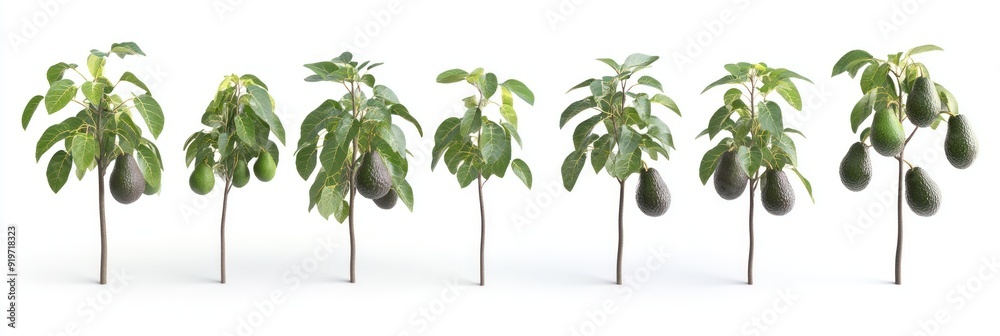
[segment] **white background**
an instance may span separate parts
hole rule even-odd
[[[1000,229],[995,218],[997,179],[988,174],[996,168],[996,107],[997,3],[986,1],[683,1],[513,0],[489,3],[457,0],[341,1],[31,1],[3,1],[0,17],[3,36],[0,100],[3,109],[0,223],[18,225],[20,279],[17,335],[201,334],[205,335],[354,334],[375,335],[594,335],[659,334],[712,335],[842,335],[997,334],[1000,305],[1000,282],[983,260],[998,257]],[[303,82],[309,71],[300,65],[336,57],[350,44],[359,58],[387,62],[373,74],[392,88],[430,134],[468,92],[466,86],[434,84],[435,75],[446,69],[484,67],[504,78],[519,78],[536,92],[536,106],[518,105],[524,148],[513,156],[525,158],[535,175],[533,191],[512,177],[487,183],[488,240],[487,287],[478,287],[479,214],[473,188],[461,189],[444,168],[431,173],[426,156],[433,141],[403,124],[413,153],[410,177],[417,201],[413,214],[401,206],[388,212],[362,201],[357,209],[358,283],[348,284],[347,227],[306,212],[308,183],[296,174],[289,146],[282,149],[277,178],[266,184],[256,181],[232,194],[228,229],[229,285],[218,284],[218,223],[222,196],[196,197],[188,187],[181,146],[184,138],[201,127],[199,119],[223,74],[254,73],[268,84],[293,145],[303,116],[324,100],[343,94],[336,85]],[[99,242],[95,174],[71,180],[58,195],[48,189],[44,173],[49,154],[34,163],[34,143],[45,127],[66,117],[38,112],[26,132],[19,125],[22,108],[31,96],[46,92],[45,69],[60,61],[84,64],[87,53],[121,41],[136,41],[149,56],[109,60],[109,77],[130,69],[148,82],[166,114],[166,128],[158,140],[166,166],[163,193],[125,207],[109,200],[110,270],[127,276],[98,286]],[[860,93],[855,79],[828,76],[835,61],[846,52],[859,47],[880,56],[930,42],[946,51],[920,55],[937,81],[951,88],[978,134],[982,152],[969,170],[955,170],[942,155],[943,130],[919,132],[907,152],[910,160],[926,168],[943,191],[943,205],[935,218],[919,218],[907,210],[903,286],[892,285],[895,238],[895,161],[873,154],[875,178],[866,191],[854,194],[841,185],[836,169],[854,137],[847,118]],[[588,164],[572,194],[562,189],[558,166],[571,148],[572,128],[558,129],[559,112],[583,93],[563,94],[581,80],[609,72],[595,57],[623,58],[634,51],[663,56],[647,73],[658,77],[685,114],[681,119],[664,109],[655,110],[672,126],[678,148],[671,160],[650,163],[662,173],[673,194],[673,205],[662,218],[643,217],[634,204],[634,179],[628,181],[626,205],[625,287],[614,286],[617,184],[606,175],[594,175]],[[742,60],[792,69],[814,80],[816,85],[800,84],[806,108],[799,114],[786,107],[785,124],[803,130],[809,139],[797,140],[802,171],[812,180],[817,200],[813,205],[795,179],[796,208],[781,218],[758,210],[755,286],[745,286],[747,197],[725,202],[697,179],[700,158],[715,142],[694,138],[721,101],[722,89],[699,95],[702,88],[725,73],[722,65]],[[297,287],[290,270],[317,265],[313,253],[325,239],[338,244]],[[664,263],[647,265],[653,250],[669,254]],[[265,302],[277,290],[284,298],[272,306]]]

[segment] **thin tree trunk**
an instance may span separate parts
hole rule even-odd
[[[356,283],[355,269],[356,261],[355,237],[354,214],[354,210],[356,191],[356,186],[353,177],[356,172],[356,165],[355,163],[357,156],[358,145],[355,139],[353,143],[352,159],[351,164],[351,178],[349,204],[349,228],[350,250],[350,283]]]
[[[478,177],[478,190],[479,202],[481,213],[481,233],[480,256],[480,285],[485,286],[485,256],[486,226],[485,209],[483,195],[483,182],[481,173]]]
[[[99,161],[98,166],[99,209],[101,244],[100,279],[99,283],[103,285],[107,283],[107,267],[108,251],[106,218],[105,203],[105,184],[104,179],[106,171],[106,167],[102,167]]]
[[[895,261],[895,284],[900,285],[901,283],[901,265],[903,236],[903,191],[904,166],[903,151],[901,150],[898,161],[898,194],[897,215],[898,213],[897,239]],[[905,146],[904,144],[903,150],[905,150]]]
[[[753,181],[750,182],[749,224],[749,250],[748,255],[747,278],[748,285],[753,285],[753,275],[754,243],[754,209],[755,205],[754,200],[756,183]]]
[[[222,212],[220,230],[220,257],[221,257],[220,261],[221,283],[226,284],[226,240],[225,229],[226,219],[228,200],[228,196],[231,189],[231,185],[229,181],[226,181],[224,191],[224,195]]]
[[[625,184],[624,180],[619,180],[620,184],[619,210],[618,217],[618,242],[617,265],[616,271],[617,277],[616,283],[619,285],[623,285],[622,276],[623,246],[624,242],[623,238],[624,234],[623,220],[625,189]]]

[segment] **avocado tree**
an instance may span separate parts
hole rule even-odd
[[[391,209],[399,198],[412,212],[413,204],[413,190],[405,178],[408,171],[406,140],[401,128],[392,122],[395,115],[412,123],[422,137],[422,129],[416,120],[388,87],[376,83],[375,77],[368,72],[383,63],[376,63],[352,61],[352,53],[346,52],[331,60],[304,65],[315,73],[305,78],[306,82],[332,82],[340,84],[347,91],[340,99],[328,99],[306,116],[301,126],[301,135],[295,155],[297,171],[306,181],[319,166],[315,179],[309,191],[309,211],[317,206],[319,214],[328,219],[332,214],[339,223],[348,220],[350,239],[350,282],[355,283],[355,197],[357,193],[374,201],[382,209]]]
[[[470,72],[454,69],[445,71],[437,77],[437,82],[446,84],[466,81],[476,90],[476,94],[462,99],[467,109],[462,118],[455,117],[447,118],[439,125],[435,134],[435,144],[432,151],[431,170],[435,168],[442,155],[450,173],[456,176],[460,186],[464,188],[477,180],[481,220],[480,263],[480,285],[485,285],[485,252],[486,226],[485,207],[483,199],[483,186],[492,177],[503,178],[509,166],[517,177],[530,189],[532,182],[532,175],[527,164],[521,159],[511,159],[512,153],[511,138],[522,146],[521,139],[517,131],[517,115],[513,105],[515,96],[532,106],[534,102],[534,95],[527,86],[517,80],[511,78],[499,84],[496,74],[485,73],[481,67]],[[484,110],[491,105],[496,105],[503,120],[499,122],[491,120],[484,115]],[[490,100],[500,88],[501,103]]]
[[[795,110],[801,110],[802,102],[799,92],[792,79],[811,81],[795,72],[781,68],[772,68],[763,63],[753,64],[743,62],[724,66],[729,73],[707,86],[702,93],[720,85],[733,85],[723,96],[724,104],[711,117],[707,128],[697,136],[708,135],[710,140],[726,130],[730,136],[723,138],[717,145],[706,152],[700,164],[699,173],[703,186],[714,173],[713,181],[716,191],[725,200],[735,200],[741,196],[749,183],[749,245],[747,275],[747,283],[753,285],[754,231],[754,209],[755,191],[760,188],[761,203],[768,212],[779,217],[786,214],[794,207],[795,196],[784,170],[789,169],[798,176],[812,199],[811,183],[798,171],[797,150],[790,134],[804,136],[800,131],[784,126],[782,111],[777,102],[768,99],[769,94],[776,93]]]
[[[920,216],[933,216],[938,210],[941,199],[940,191],[924,169],[914,166],[904,158],[905,149],[919,128],[929,128],[935,131],[942,121],[948,124],[944,147],[947,159],[955,168],[964,169],[972,164],[978,153],[978,144],[968,119],[959,113],[957,100],[945,87],[932,81],[927,68],[924,64],[913,59],[916,54],[943,49],[933,45],[922,45],[906,51],[890,54],[884,59],[880,59],[863,50],[852,50],[839,59],[832,71],[832,77],[846,72],[852,79],[860,73],[861,99],[857,102],[850,115],[850,125],[853,132],[859,135],[859,141],[852,144],[840,165],[841,182],[851,191],[862,191],[871,180],[872,172],[868,148],[872,146],[879,155],[896,159],[898,163],[897,241],[895,259],[895,284],[901,284],[901,266],[903,235],[903,211],[904,184],[907,204],[914,213]],[[906,136],[903,125],[905,119],[915,126]],[[874,112],[870,126],[860,129]],[[909,167],[904,174],[904,164]]]
[[[195,167],[189,179],[190,188],[199,195],[206,195],[214,189],[217,174],[223,181],[223,200],[220,230],[220,283],[226,283],[226,267],[225,228],[229,194],[232,187],[243,188],[250,180],[249,162],[255,159],[254,174],[262,182],[270,181],[274,177],[279,156],[277,145],[268,138],[272,134],[285,144],[285,134],[283,126],[274,112],[274,101],[264,83],[254,75],[247,74],[242,76],[233,74],[224,77],[201,119],[208,129],[196,132],[189,137],[184,144],[186,155],[186,165]]]
[[[656,170],[648,166],[643,159],[644,154],[656,161],[660,155],[669,160],[669,149],[674,148],[673,138],[670,129],[660,118],[652,114],[652,103],[662,105],[680,115],[680,111],[674,101],[663,93],[662,84],[652,76],[636,76],[660,57],[636,53],[629,56],[620,64],[612,59],[602,58],[597,60],[614,69],[614,75],[588,79],[573,87],[569,91],[587,87],[590,91],[589,95],[570,104],[560,115],[560,129],[576,115],[591,109],[598,112],[578,124],[573,133],[574,150],[566,157],[560,168],[564,186],[569,192],[573,189],[590,153],[592,167],[597,174],[603,169],[618,182],[619,188],[617,275],[617,284],[622,285],[622,266],[624,226],[623,220],[624,210],[625,182],[633,173],[639,173],[636,201],[641,211],[648,216],[661,216],[670,206],[670,192]],[[654,89],[659,93],[652,94],[634,91],[638,85]],[[604,125],[604,132],[600,132],[596,125]]]
[[[46,94],[32,97],[25,108],[22,117],[22,126],[25,130],[38,106],[43,104],[49,115],[61,111],[72,103],[81,107],[77,114],[47,128],[36,144],[36,161],[60,141],[65,146],[52,156],[47,167],[46,176],[51,190],[56,193],[65,185],[75,164],[75,174],[81,181],[88,171],[96,169],[98,177],[98,202],[101,238],[100,284],[106,284],[108,251],[105,203],[105,175],[112,160],[116,162],[109,179],[109,188],[114,199],[123,204],[130,204],[144,194],[149,195],[157,193],[160,187],[161,173],[163,166],[159,150],[153,142],[144,137],[143,131],[134,121],[132,111],[138,111],[154,139],[161,133],[165,120],[161,108],[146,85],[134,74],[126,71],[113,83],[105,73],[105,65],[110,56],[146,55],[134,42],[114,43],[108,51],[92,50],[87,59],[87,73],[81,72],[77,64],[60,62],[48,68],[46,77],[50,86]],[[63,77],[68,70],[77,74],[82,82],[79,86],[71,79]]]

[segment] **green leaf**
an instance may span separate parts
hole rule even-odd
[[[715,87],[720,85],[741,83],[738,77],[731,75],[727,75],[723,77],[710,84],[701,92],[702,94]]]
[[[509,123],[503,122],[501,124],[508,133],[510,136],[512,138],[518,143],[519,147],[523,147],[521,138],[517,130],[516,126],[513,125]]]
[[[83,124],[82,120],[76,117],[70,117],[62,122],[51,126],[44,131],[36,145],[36,161],[40,160],[41,156],[53,146],[57,143],[64,140],[78,131]]]
[[[802,107],[802,100],[799,92],[796,86],[789,80],[785,79],[780,82],[775,88],[779,95],[795,109],[801,111]]]
[[[797,166],[797,151],[794,143],[792,139],[788,136],[784,134],[780,134],[777,138],[776,144],[787,156],[789,161],[793,166]]]
[[[69,64],[62,62],[60,62],[48,68],[46,75],[47,80],[50,86],[51,85],[58,81],[62,79],[66,70],[70,69],[74,69],[78,66],[75,64]]]
[[[361,82],[372,88],[376,87],[376,80],[374,76],[370,74],[366,74],[361,77]]]
[[[587,109],[592,108],[596,106],[595,102],[592,97],[588,97],[572,103],[561,113],[560,119],[560,128],[562,128],[568,121],[581,112]]]
[[[663,92],[663,90],[662,86],[660,82],[654,78],[650,76],[643,76],[639,78],[637,82],[639,85],[643,85],[651,87],[656,89],[661,92]]]
[[[852,132],[857,133],[858,128],[872,113],[874,106],[874,92],[862,96],[853,109],[850,118]]]
[[[327,219],[337,211],[342,204],[342,192],[337,187],[329,186],[324,186],[321,190],[319,199],[317,204],[320,215]]]
[[[933,45],[923,45],[921,46],[915,47],[909,50],[904,54],[903,59],[907,59],[911,56],[922,53],[932,51],[943,51],[943,49],[937,46]]]
[[[407,207],[409,211],[413,212],[413,206],[414,200],[412,188],[406,180],[401,178],[395,178],[393,181],[393,186],[399,198]]]
[[[153,97],[148,94],[144,94],[136,96],[133,94],[134,98],[133,102],[136,108],[142,116],[148,128],[155,138],[161,133],[164,125],[164,118],[162,110],[159,104]]]
[[[466,112],[461,120],[460,129],[460,134],[464,136],[470,134],[480,131],[482,124],[482,113],[481,109],[477,108],[469,108]]]
[[[147,85],[131,72],[125,72],[118,81],[122,81],[131,83],[139,88],[143,89],[147,94],[152,94],[147,86]]]
[[[482,131],[479,138],[483,159],[487,165],[491,165],[497,162],[502,157],[505,150],[509,153],[510,149],[510,144],[505,132],[501,126],[493,122],[488,122],[482,125]]]
[[[627,69],[637,67],[644,67],[648,66],[654,62],[660,57],[656,56],[652,56],[639,53],[635,53],[627,57],[623,63],[621,69]]]
[[[46,175],[50,188],[54,193],[58,193],[68,180],[70,173],[72,169],[73,159],[66,151],[60,150],[54,154],[50,160],[46,171]]]
[[[939,84],[935,83],[935,86],[941,100],[943,106],[947,107],[947,112],[955,115],[959,114],[959,109],[957,100],[950,91],[943,86]]]
[[[395,104],[399,104],[399,100],[393,91],[387,87],[383,85],[377,85],[373,88],[373,92],[376,97],[380,97],[391,103]]]
[[[731,121],[730,116],[733,113],[726,106],[722,106],[711,116],[708,127],[706,129],[710,138],[711,139],[724,129],[724,125],[726,125],[726,121]]]
[[[138,146],[136,150],[139,165],[145,180],[149,185],[156,189],[159,189],[161,182],[161,175],[162,167],[158,153],[154,149],[147,146]]]
[[[498,81],[496,75],[492,73],[487,73],[485,76],[481,77],[478,84],[480,89],[485,99],[489,99],[496,93],[498,85]]]
[[[296,167],[299,174],[304,180],[308,180],[309,177],[315,169],[317,164],[317,145],[314,143],[306,143],[295,153],[296,161]]]
[[[64,79],[55,82],[50,87],[45,96],[44,101],[46,109],[49,114],[52,114],[62,109],[72,101],[76,94],[78,89],[70,79]]]
[[[460,141],[455,141],[448,145],[444,155],[444,161],[450,173],[457,174],[457,169],[462,162],[468,160],[473,160],[481,161],[480,154],[480,150],[467,139],[463,139]]]
[[[88,81],[83,83],[80,89],[85,97],[88,101],[96,106],[100,104],[104,95],[104,91],[105,87],[103,83],[97,82]]]
[[[145,56],[145,53],[140,49],[138,45],[132,42],[124,42],[122,43],[114,43],[111,48],[110,53],[113,53],[122,58],[127,55],[140,55]]]
[[[478,178],[481,172],[480,169],[480,165],[472,160],[466,160],[458,167],[457,171],[456,176],[459,182],[461,188],[465,188]]]
[[[79,133],[72,137],[71,142],[72,144],[70,152],[77,167],[82,167],[84,168],[89,167],[96,157],[97,147],[97,142],[93,135],[85,133]]]
[[[635,98],[634,102],[635,108],[641,120],[644,122],[649,119],[651,112],[650,99],[644,94],[640,94]]]
[[[859,141],[864,142],[868,139],[869,136],[871,131],[871,127],[867,127],[861,132],[859,137]]]
[[[593,144],[593,149],[591,152],[591,162],[596,174],[600,172],[600,171],[605,165],[615,146],[614,138],[609,134],[604,134],[597,139]]]
[[[469,74],[465,71],[460,69],[450,69],[452,70],[447,70],[438,75],[436,81],[439,83],[445,83],[443,84],[459,82],[466,79],[466,76]]]
[[[509,79],[502,84],[502,86],[510,90],[521,99],[526,102],[530,105],[534,105],[535,98],[533,92],[523,83],[517,80],[513,79]]]
[[[238,114],[235,118],[235,124],[236,134],[243,143],[250,147],[256,147],[256,131],[253,116],[245,112]]]
[[[722,142],[705,153],[701,161],[699,169],[699,175],[702,183],[705,185],[714,172],[718,161],[722,154],[729,150],[730,146]]]
[[[22,116],[22,127],[25,131],[32,117],[38,106],[44,98],[44,96],[36,95],[30,99],[28,103],[24,109]]]
[[[451,117],[444,120],[438,127],[435,133],[434,140],[435,138],[435,144],[432,150],[432,156],[431,169],[433,170],[448,144],[450,144],[457,136],[460,130],[461,119],[455,117]]]
[[[623,152],[620,148],[620,150],[615,158],[613,174],[618,179],[623,180],[627,179],[631,174],[638,172],[641,167],[641,159],[642,153],[641,149],[637,146],[631,151]]]
[[[501,116],[508,122],[516,127],[518,121],[516,112],[511,105],[501,105],[500,110]]]
[[[621,72],[622,68],[615,60],[607,58],[598,58],[597,60],[607,65],[617,72]]]
[[[836,76],[847,71],[851,71],[851,77],[853,77],[859,67],[852,70],[850,66],[860,61],[872,59],[872,55],[865,51],[861,50],[853,50],[850,51],[840,58],[833,68],[831,77]]]
[[[567,91],[567,93],[577,89],[582,88],[588,87],[592,84],[591,83],[595,81],[595,79],[587,79],[571,88]]]
[[[813,83],[811,80],[793,71],[782,68],[772,70],[772,75],[774,79],[779,81],[789,79],[799,79],[805,81],[809,83]]]
[[[330,80],[333,78],[329,75],[340,68],[332,62],[326,61],[321,62],[306,64],[303,66],[313,71],[320,79],[325,80]]]
[[[529,189],[532,187],[532,174],[527,164],[523,160],[519,159],[515,159],[511,162],[511,166],[514,173]]]
[[[239,77],[244,86],[248,86],[250,84],[255,84],[262,87],[266,90],[268,90],[267,86],[264,82],[254,75],[250,74],[245,74]]]
[[[587,119],[582,122],[575,128],[572,138],[574,145],[575,149],[579,151],[586,149],[580,147],[584,145],[584,140],[590,135],[591,135],[594,127],[604,119],[604,113],[593,116]]]
[[[797,134],[802,137],[805,138],[807,137],[800,131],[796,129],[790,128],[785,128],[784,131],[784,133],[788,134],[789,133]]]
[[[259,117],[269,126],[271,131],[279,140],[283,145],[285,142],[285,131],[279,119],[274,113],[274,107],[270,96],[267,91],[263,87],[256,85],[249,85],[246,90],[249,95],[248,103],[258,117]]]
[[[649,127],[647,131],[647,134],[660,141],[663,145],[671,148],[675,148],[673,140],[672,134],[668,126],[658,118],[652,115],[649,119]]]
[[[316,138],[321,130],[326,129],[330,126],[334,129],[341,119],[343,115],[341,109],[340,104],[333,100],[328,99],[306,116],[303,121],[300,128],[300,139],[297,146],[301,148],[305,142],[316,142]]]
[[[88,69],[91,75],[95,78],[102,77],[104,69],[106,62],[106,58],[102,56],[98,56],[92,53],[93,54],[88,55],[87,63]]]
[[[561,173],[564,186],[568,192],[572,190],[586,162],[586,151],[572,151],[565,159],[561,167]]]
[[[800,179],[808,192],[813,203],[815,203],[815,198],[814,200],[813,193],[811,183],[796,169],[798,168],[792,168],[791,170],[796,173],[796,174]]]
[[[417,130],[421,138],[423,136],[422,129],[420,125],[416,119],[411,115],[406,107],[400,104],[394,104],[389,108],[390,113],[401,117],[405,120],[413,124]]]
[[[759,152],[758,150],[756,160],[756,165],[754,164],[754,160],[751,149],[745,146],[740,146],[736,151],[735,155],[736,159],[744,173],[749,176],[753,176],[759,168],[760,159]]]
[[[784,128],[781,111],[779,106],[774,101],[763,101],[758,104],[759,122],[762,129],[773,134],[781,134]]]

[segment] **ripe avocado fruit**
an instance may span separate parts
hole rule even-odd
[[[114,199],[120,203],[125,204],[130,204],[138,200],[145,190],[145,181],[141,171],[134,157],[130,154],[124,154],[118,156],[115,161],[115,165],[110,175],[109,184],[110,191]]]
[[[234,187],[241,188],[248,184],[250,177],[250,172],[246,162],[240,161],[235,168],[232,178],[233,180],[232,182]]]
[[[729,200],[733,200],[740,197],[746,188],[748,181],[748,176],[739,165],[736,159],[734,151],[726,151],[720,158],[717,164],[713,180],[716,191],[723,199]]]
[[[941,195],[938,187],[922,168],[918,167],[914,167],[907,171],[904,178],[906,188],[905,193],[907,203],[911,210],[917,215],[927,217],[932,216],[938,211],[941,201]]]
[[[905,135],[902,125],[892,110],[886,109],[875,112],[870,135],[872,146],[879,154],[888,157],[895,157],[901,152],[905,141]]]
[[[944,148],[947,159],[953,166],[960,169],[964,169],[970,166],[976,159],[978,152],[978,142],[967,118],[963,115],[954,115],[949,118],[948,123],[948,127],[944,144]]]
[[[910,122],[919,127],[926,127],[930,126],[941,111],[941,102],[934,83],[927,77],[919,77],[914,80],[906,102],[906,113]]]
[[[391,177],[387,168],[380,154],[376,151],[373,151],[362,154],[360,164],[357,169],[358,171],[354,177],[358,192],[363,196],[370,199],[377,199],[386,195],[391,189]]]
[[[775,170],[768,168],[762,176],[761,201],[766,211],[773,215],[780,216],[787,214],[792,210],[795,202],[795,194],[783,170]]]
[[[390,189],[383,197],[377,198],[372,201],[380,208],[388,210],[393,208],[397,202],[398,196],[394,189]]]
[[[215,177],[213,171],[213,169],[209,164],[201,163],[196,165],[195,169],[190,176],[189,181],[190,188],[196,193],[200,195],[205,195],[209,193],[213,190],[215,182]]]
[[[257,159],[254,165],[254,174],[259,180],[263,182],[267,182],[273,179],[275,175],[276,169],[276,164],[272,156],[268,152],[264,151]]]
[[[840,166],[840,178],[845,187],[852,191],[859,191],[864,190],[871,180],[872,174],[872,169],[870,157],[867,149],[862,142],[857,142],[852,145],[847,153],[842,160]]]
[[[671,198],[669,190],[659,174],[654,168],[647,168],[640,171],[638,184],[636,192],[636,202],[641,211],[648,216],[655,217],[663,215],[668,209],[671,202]]]

